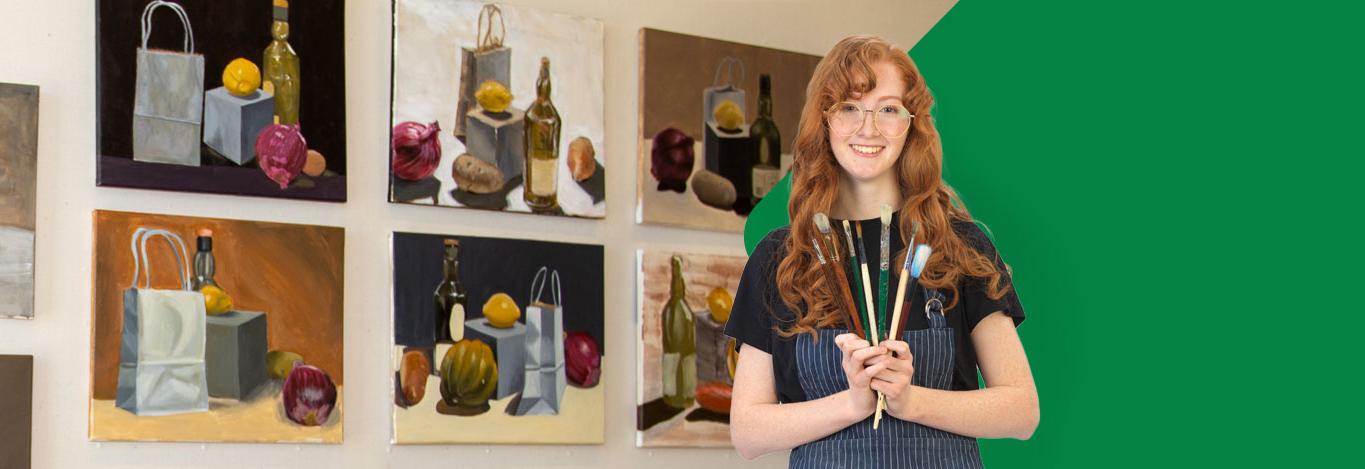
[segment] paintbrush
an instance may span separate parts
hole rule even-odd
[[[873,309],[873,304],[869,270],[867,257],[862,239],[863,239],[861,224],[857,224],[855,232],[858,241],[856,245],[858,252],[862,277],[861,282],[868,311],[867,310],[868,322],[872,345],[877,345],[879,342],[878,326],[875,312]]]
[[[818,254],[821,254],[821,245],[825,246],[824,250],[830,253],[828,263],[822,256],[820,260],[826,281],[836,288],[842,298],[841,306],[851,320],[852,326],[859,337],[864,337],[865,335],[860,319],[854,307],[854,301],[841,262],[839,261],[837,244],[834,240],[828,216],[823,213],[817,213],[814,218],[817,229],[823,239],[823,243],[812,239]]]
[[[890,332],[896,337],[900,337],[902,306],[907,278],[909,277],[911,290],[915,282],[921,274],[932,250],[926,243],[914,247],[913,255],[907,255],[906,260],[903,265],[901,281],[899,281],[895,312],[891,320]],[[886,409],[885,397],[879,393],[876,413],[873,425],[874,429],[878,428],[882,413]],[[912,227],[912,240],[918,227],[916,222],[916,226]]]
[[[847,220],[843,220],[843,225],[845,237],[848,244],[848,257],[854,285],[861,289],[863,282],[859,272],[859,263],[860,251],[854,241],[852,228]],[[858,317],[862,318],[866,313],[866,308],[863,299],[863,295],[851,293],[857,307]],[[866,339],[873,340],[876,332],[875,327],[868,327],[872,334],[862,336]],[[871,321],[867,325],[872,326]]]
[[[878,302],[877,313],[878,324],[884,327],[888,327],[887,318],[887,302],[890,260],[890,231],[889,226],[892,216],[891,207],[887,204],[880,204],[881,212],[880,216],[881,226],[879,245],[880,251],[879,277],[877,297]],[[882,338],[889,337],[885,330],[878,332]]]
[[[897,290],[893,308],[893,315],[889,327],[889,331],[899,331],[898,327],[905,297],[907,282],[910,276],[909,272],[915,256],[915,243],[918,231],[920,227],[920,222],[916,221],[912,223],[911,235],[907,245],[910,249],[905,257],[899,277]],[[899,339],[899,333],[894,336]]]

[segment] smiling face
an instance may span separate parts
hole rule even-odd
[[[864,113],[863,124],[856,133],[847,136],[831,131],[829,137],[833,153],[846,178],[855,183],[864,183],[886,178],[895,178],[895,173],[891,169],[896,165],[909,133],[893,138],[884,135],[875,127],[871,113]],[[883,61],[872,66],[876,79],[876,87],[865,93],[851,95],[845,100],[857,103],[864,109],[876,111],[889,104],[905,105],[902,100],[907,91],[907,86],[899,70],[891,62]]]

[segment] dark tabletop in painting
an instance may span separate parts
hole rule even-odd
[[[519,322],[524,322],[533,277],[542,265],[558,271],[561,283],[565,331],[584,331],[595,339],[601,353],[605,354],[603,338],[604,308],[603,246],[506,239],[402,233],[394,233],[393,238],[394,306],[395,344],[417,346],[431,345],[434,319],[433,294],[443,275],[443,239],[460,239],[460,278],[467,291],[468,304],[466,319],[482,318],[482,306],[494,293],[503,292],[511,296],[524,313]],[[547,286],[543,299],[548,302],[553,301]],[[615,318],[631,321],[629,314],[617,314]],[[618,288],[632,288],[628,284]]]
[[[327,157],[329,170],[346,175],[344,32],[344,2],[340,0],[291,1],[289,42],[300,57],[301,69],[300,123],[310,146]],[[97,25],[99,154],[112,157],[132,158],[132,115],[136,74],[136,53],[141,41],[140,14],[148,1],[98,0]],[[196,52],[205,56],[205,92],[221,85],[222,70],[230,61],[241,56],[262,67],[263,52],[271,41],[272,8],[269,0],[236,1],[180,0],[193,27]],[[181,24],[169,9],[159,8],[154,15],[149,48],[181,50],[183,33]]]

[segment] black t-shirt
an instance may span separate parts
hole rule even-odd
[[[757,246],[747,262],[738,287],[731,315],[725,327],[725,334],[735,338],[738,344],[747,344],[772,355],[778,401],[784,403],[807,401],[799,382],[794,350],[796,335],[785,339],[776,333],[775,327],[789,328],[796,320],[796,316],[781,299],[776,286],[776,269],[786,253],[785,242],[790,233],[790,226],[784,226],[769,233]],[[953,308],[945,311],[950,327],[954,328],[957,372],[952,383],[952,390],[972,390],[978,388],[977,362],[974,348],[971,343],[971,331],[986,316],[999,311],[1013,318],[1016,326],[1024,320],[1025,314],[1002,260],[987,236],[974,222],[954,221],[953,228],[972,248],[993,260],[1002,274],[1002,285],[1011,287],[1001,299],[993,300],[987,296],[987,279],[963,276],[958,285],[961,298]],[[856,221],[862,225],[864,250],[869,257],[868,270],[875,303],[878,289],[881,223],[879,219]],[[925,294],[923,286],[907,292],[907,309],[901,314],[908,330],[926,329],[929,323],[924,315],[911,313],[924,310]],[[897,230],[899,214],[894,214],[891,226],[892,277],[888,283],[888,306],[893,303],[900,267],[893,259],[905,248]],[[843,241],[842,222],[834,219],[835,233]],[[951,304],[951,290],[943,289],[944,306]],[[855,295],[863,295],[859,287],[852,290]]]

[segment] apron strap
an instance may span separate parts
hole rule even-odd
[[[930,289],[924,288],[925,298],[925,312],[930,328],[946,328],[948,327],[944,309],[944,296],[938,289]]]

